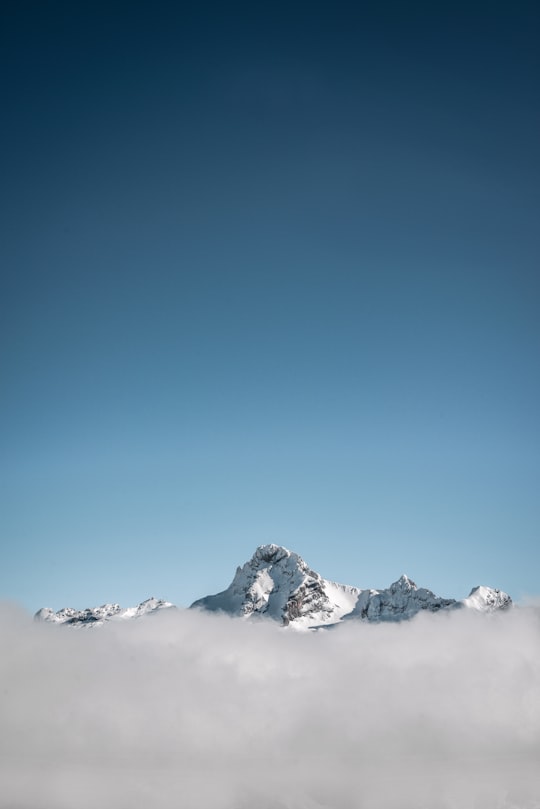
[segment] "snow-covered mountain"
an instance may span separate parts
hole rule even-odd
[[[81,610],[70,608],[64,608],[56,612],[49,608],[42,608],[35,615],[36,620],[80,626],[98,626],[109,620],[120,620],[140,617],[159,610],[174,607],[173,603],[151,597],[135,607],[127,608],[121,608],[119,604],[105,604],[98,607]]]
[[[266,616],[288,624],[293,622],[297,626],[310,626],[336,623],[353,610],[361,591],[357,588],[328,581],[309,568],[300,556],[280,546],[271,544],[258,547],[250,561],[237,569],[231,585],[223,592],[200,599],[192,604],[192,608],[201,608],[214,611],[220,611],[239,616]]]
[[[442,610],[465,608],[485,612],[507,609],[512,606],[512,598],[502,591],[483,586],[475,587],[467,598],[460,600],[440,598],[427,588],[420,588],[404,574],[386,589],[363,589],[330,581],[313,571],[299,555],[275,544],[267,544],[257,548],[252,558],[237,570],[232,582],[225,591],[196,600],[191,607],[247,618],[269,618],[294,628],[307,629],[332,625],[345,620],[361,620],[371,622],[396,621],[410,618],[421,611],[436,612]],[[151,598],[134,607],[123,609],[117,604],[106,604],[99,607],[80,610],[64,608],[56,612],[48,608],[40,609],[35,616],[37,620],[84,627],[99,626],[108,621],[131,619],[175,606],[170,602]]]
[[[297,628],[313,628],[337,623],[344,619],[358,619],[372,622],[408,619],[423,610],[433,612],[450,609],[467,608],[485,612],[509,608],[513,602],[506,593],[487,587],[475,587],[467,598],[460,600],[440,598],[428,589],[420,588],[404,574],[386,589],[363,589],[329,581],[310,569],[300,556],[280,546],[272,544],[260,546],[249,561],[237,570],[231,585],[225,591],[194,601],[192,607],[247,617],[266,616]]]
[[[504,592],[500,590],[484,586],[477,586],[472,589],[468,597],[464,599],[460,602],[463,606],[483,611],[492,611],[508,609],[512,604],[512,599]]]

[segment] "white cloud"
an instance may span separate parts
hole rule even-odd
[[[459,612],[446,615],[423,615],[402,625],[346,625],[329,632],[299,634],[265,622],[252,623],[190,611],[167,611],[141,620],[87,631],[36,623],[13,607],[0,610],[0,806],[4,809],[244,809],[357,809],[503,809],[540,808],[540,626],[539,611],[531,608],[493,616]]]

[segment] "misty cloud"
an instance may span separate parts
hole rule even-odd
[[[170,610],[130,623],[110,623],[95,631],[33,623],[28,615],[6,605],[0,612],[0,806],[4,809],[177,809],[357,809],[537,809],[540,805],[540,617],[536,607],[490,616],[459,612],[442,615],[421,615],[408,623],[373,625],[351,623],[326,632],[298,633],[267,622],[249,622],[191,611]]]

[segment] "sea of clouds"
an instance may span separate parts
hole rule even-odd
[[[265,621],[251,622],[193,611],[167,610],[139,620],[86,630],[36,623],[22,611],[6,604],[0,611],[0,806],[4,809],[288,809],[538,809],[540,805],[540,611],[534,607],[488,616],[464,611],[420,616],[407,623],[374,625],[352,622],[324,632],[300,633]]]

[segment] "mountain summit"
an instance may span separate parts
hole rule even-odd
[[[358,588],[328,581],[312,570],[299,555],[275,544],[259,546],[250,560],[237,570],[231,585],[224,591],[214,595],[210,595],[195,602],[191,606],[213,611],[220,611],[239,616],[265,616],[279,620],[286,625],[292,622],[297,626],[309,626],[335,623],[354,608],[360,593]]]
[[[513,602],[507,594],[489,587],[475,587],[467,598],[460,601],[438,597],[430,590],[419,587],[404,574],[386,589],[362,589],[326,580],[311,569],[299,555],[275,544],[259,546],[250,560],[238,568],[231,584],[225,591],[196,600],[191,606],[245,617],[265,616],[299,628],[310,628],[338,623],[344,619],[358,619],[372,622],[408,619],[423,610],[434,612],[445,609],[469,608],[485,612],[509,608]]]

